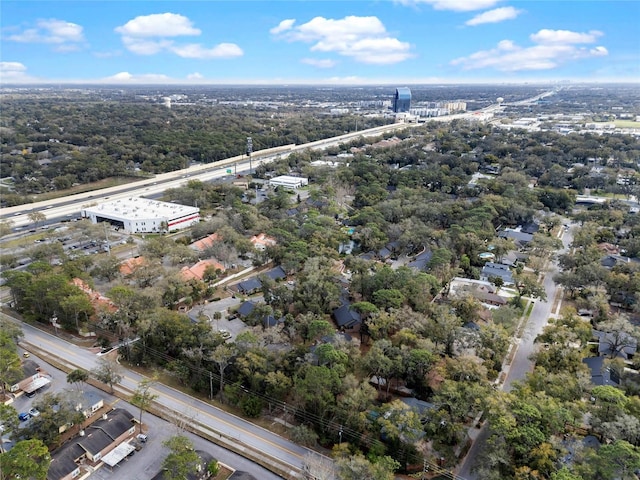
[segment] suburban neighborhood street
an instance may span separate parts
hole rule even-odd
[[[525,324],[520,338],[516,340],[515,351],[511,363],[507,366],[505,379],[500,388],[506,391],[510,391],[514,383],[525,378],[526,374],[532,371],[533,363],[530,359],[531,354],[535,352],[535,340],[542,331],[553,314],[552,309],[555,304],[556,296],[561,294],[560,287],[554,283],[553,278],[558,271],[558,265],[556,260],[549,263],[549,267],[545,273],[543,283],[547,298],[546,300],[537,299]],[[456,478],[468,480],[481,480],[471,471],[476,458],[480,455],[488,437],[488,426],[485,422],[477,432],[473,443],[462,465]],[[561,239],[565,248],[557,253],[558,256],[568,249],[573,237],[570,229],[562,229]]]

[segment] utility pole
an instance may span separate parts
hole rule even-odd
[[[249,174],[253,173],[252,172],[252,160],[251,156],[253,147],[252,139],[251,137],[247,137],[247,141],[246,152],[249,158],[249,165],[250,163]]]

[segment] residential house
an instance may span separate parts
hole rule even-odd
[[[351,308],[351,303],[347,300],[343,300],[342,305],[334,310],[333,309],[332,315],[338,327],[343,330],[349,330],[357,328],[362,322],[360,313]]]
[[[96,310],[100,310],[107,311],[112,313],[118,310],[117,306],[111,301],[111,299],[94,290],[85,282],[81,279],[76,277],[72,280],[72,284],[79,288],[81,290],[88,296],[90,301],[92,305]]]
[[[204,252],[207,248],[211,248],[215,242],[221,240],[220,236],[216,233],[213,233],[201,239],[191,243],[189,247],[200,252]]]
[[[604,366],[605,357],[600,356],[598,357],[590,357],[582,359],[582,363],[586,364],[590,371],[591,375],[591,383],[596,386],[618,386],[620,382],[620,378],[615,371],[609,368]]]
[[[188,281],[194,279],[199,281],[203,281],[207,267],[212,267],[216,270],[220,270],[220,272],[224,272],[225,268],[222,264],[212,259],[202,260],[190,267],[186,266],[181,269],[180,274],[184,281]]]
[[[119,269],[120,273],[124,276],[129,276],[133,274],[136,270],[146,264],[146,259],[141,256],[131,258],[127,259],[120,264]]]
[[[523,232],[518,229],[512,229],[508,228],[498,233],[498,237],[508,239],[512,239],[516,245],[520,248],[526,247],[533,239],[533,234]]]
[[[413,258],[407,265],[410,268],[420,271],[425,271],[433,255],[433,254],[429,249],[425,249],[425,250]]]
[[[632,360],[637,350],[637,341],[635,337],[625,332],[603,332],[595,330],[593,332],[594,336],[598,338],[598,354],[602,356],[607,356],[610,358],[621,358],[624,360]]]
[[[25,360],[22,364],[23,375],[21,380],[9,387],[9,391],[13,393],[21,391],[28,395],[29,395],[43,387],[50,384],[51,380],[44,373],[36,362],[32,360]]]
[[[523,233],[530,234],[532,235],[538,232],[540,228],[540,226],[537,222],[533,221],[531,221],[524,224],[520,227],[520,231]]]
[[[613,254],[609,254],[602,258],[600,264],[604,267],[610,269],[621,264],[625,264],[633,262],[638,266],[640,265],[640,259],[634,258]]]
[[[485,281],[489,281],[493,278],[500,277],[503,281],[503,285],[507,286],[515,284],[511,271],[507,265],[489,262],[484,265],[480,274],[480,280]]]
[[[94,422],[90,425],[77,436],[70,440],[51,454],[52,458],[47,475],[47,480],[70,480],[78,477],[81,473],[81,466],[88,463],[94,469],[111,452],[133,435],[135,431],[134,416],[126,410],[122,409],[115,409]],[[133,446],[130,446],[123,451],[133,451]]]
[[[82,397],[76,406],[76,410],[81,411],[86,418],[90,417],[104,406],[104,399],[99,395],[91,391],[82,391]]]
[[[246,280],[239,282],[236,286],[238,292],[244,295],[250,295],[258,291],[262,288],[262,283],[258,277],[251,277]]]
[[[264,273],[264,276],[271,279],[272,280],[276,281],[284,279],[287,277],[285,270],[280,266],[277,266]]]
[[[233,287],[240,293],[246,295],[250,295],[259,291],[262,287],[262,282],[259,278],[263,276],[272,280],[277,281],[286,278],[286,273],[282,267],[278,266],[257,276],[252,277],[240,282]]]
[[[499,307],[507,304],[507,300],[499,295],[493,293],[479,291],[475,295],[478,300],[488,305]]]
[[[277,243],[276,238],[270,237],[263,233],[261,233],[258,235],[250,237],[250,241],[254,246],[257,250],[262,251],[266,250],[266,248],[271,246],[275,246]]]
[[[251,314],[255,308],[256,304],[250,301],[244,301],[238,308],[237,313],[240,317],[241,318],[245,318]]]
[[[378,258],[384,261],[390,258],[398,253],[399,246],[399,242],[395,241],[387,244],[377,252]]]

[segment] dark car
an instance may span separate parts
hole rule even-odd
[[[29,419],[30,418],[30,414],[25,412],[22,412],[18,414],[18,417],[20,421],[25,421]]]

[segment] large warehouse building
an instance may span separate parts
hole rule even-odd
[[[157,201],[138,197],[131,197],[101,204],[81,210],[82,217],[88,218],[94,223],[107,222],[129,233],[158,233],[168,231],[173,231],[189,227],[200,221],[199,208],[177,204]]]

